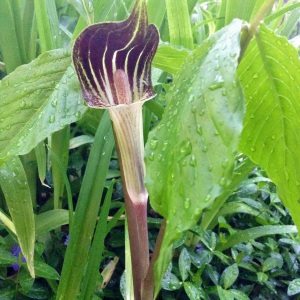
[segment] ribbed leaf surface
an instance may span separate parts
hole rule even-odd
[[[300,63],[296,50],[288,43],[287,39],[276,35],[262,25],[259,32],[251,43],[239,68],[239,76],[245,91],[247,102],[244,124],[240,146],[240,150],[247,155],[256,163],[262,166],[277,186],[280,198],[290,211],[296,226],[300,229],[300,171],[300,90]]]
[[[66,50],[61,49],[48,52],[42,55],[27,65],[22,65],[0,82],[0,160],[10,155],[18,155],[27,153],[40,142],[52,133],[61,129],[66,125],[78,120],[87,108],[83,103],[79,90],[79,84],[73,68],[69,67],[71,62],[70,53]]]
[[[216,197],[222,194],[232,179],[232,174],[240,133],[242,128],[243,108],[243,95],[235,74],[240,50],[239,40],[241,21],[237,20],[230,25],[214,35],[191,54],[183,65],[168,96],[167,106],[162,121],[150,134],[146,148],[146,156],[147,176],[146,181],[152,207],[159,213],[167,219],[166,231],[160,257],[156,265],[156,284],[159,288],[160,278],[165,271],[171,257],[172,242],[177,239],[181,232],[190,228],[197,222],[203,209],[211,204]]]

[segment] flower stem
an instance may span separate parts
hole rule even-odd
[[[125,104],[113,107],[109,110],[111,119],[113,123],[113,127],[122,177],[128,226],[131,255],[132,264],[133,280],[135,300],[141,300],[141,290],[142,282],[148,272],[149,262],[148,229],[147,226],[147,206],[148,194],[144,184],[145,170],[143,157],[144,157],[143,131],[142,120],[142,102],[138,102],[127,105]]]

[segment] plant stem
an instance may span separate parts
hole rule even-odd
[[[116,144],[122,178],[127,218],[131,254],[134,290],[135,300],[142,300],[141,291],[142,281],[146,276],[149,265],[148,227],[147,226],[147,206],[148,194],[144,184],[145,170],[143,158],[144,156],[143,130],[142,115],[142,102],[128,104],[113,107],[109,110],[111,119],[113,123]]]
[[[265,16],[272,8],[277,0],[268,0],[263,3],[261,7],[251,22],[247,32],[245,34],[241,39],[241,51],[239,61],[242,58],[251,40],[255,34],[258,27]]]
[[[166,221],[164,218],[156,241],[154,250],[152,255],[151,260],[147,274],[143,282],[142,289],[142,299],[145,300],[152,300],[154,295],[154,287],[155,282],[154,273],[154,266],[159,256],[161,246],[163,241],[166,225]]]

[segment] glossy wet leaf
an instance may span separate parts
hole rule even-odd
[[[191,54],[183,65],[174,82],[174,86],[167,96],[167,106],[162,121],[150,134],[146,148],[146,160],[147,172],[146,183],[150,196],[151,206],[167,220],[166,232],[160,256],[156,266],[157,283],[159,287],[160,277],[164,272],[171,257],[172,243],[179,238],[181,232],[190,228],[196,223],[203,209],[211,204],[217,196],[223,193],[230,182],[241,129],[243,114],[243,95],[235,74],[240,49],[239,44],[239,37],[242,21],[236,20],[229,26],[214,35]]]
[[[185,281],[188,277],[189,273],[191,269],[191,259],[189,254],[185,247],[183,248],[180,254],[179,259],[179,268],[181,276],[182,281]]]
[[[231,293],[230,289],[229,291],[224,289],[220,286],[217,286],[218,295],[220,300],[234,300],[234,296],[233,293]]]
[[[263,261],[262,266],[262,271],[265,272],[269,271],[275,268],[282,268],[283,262],[282,258],[276,257],[270,257]]]
[[[4,195],[10,214],[12,221],[13,221],[17,237],[23,254],[26,259],[28,268],[32,277],[34,277],[34,255],[35,233],[35,224],[34,215],[30,190],[27,179],[26,174],[21,161],[18,157],[12,157],[5,162],[0,168],[0,185]]]
[[[287,294],[290,296],[296,295],[296,294],[300,293],[300,279],[298,278],[299,279],[294,279],[293,281],[289,283]]]
[[[70,57],[70,53],[66,50],[60,49],[47,52],[43,54],[29,64],[21,66],[9,75],[4,78],[0,83],[0,108],[1,112],[0,123],[0,159],[13,155],[26,154],[41,141],[54,132],[60,130],[66,125],[76,121],[83,115],[87,108],[83,103],[79,90],[80,87],[73,68],[69,66],[71,62]]]
[[[153,60],[153,66],[154,66],[162,70],[172,74],[176,74],[180,69],[190,52],[187,49],[173,46],[168,44],[163,44],[158,47],[158,48]]]
[[[244,88],[247,100],[243,131],[239,149],[256,163],[262,166],[276,185],[279,196],[283,203],[289,210],[296,226],[300,229],[300,204],[299,200],[300,188],[300,157],[299,153],[300,143],[300,104],[299,100],[300,90],[300,63],[296,49],[290,45],[286,38],[280,37],[268,30],[265,26],[261,25],[259,32],[251,43],[239,67],[238,74]]]
[[[237,264],[233,264],[225,269],[222,274],[220,279],[222,283],[223,288],[226,289],[227,289],[232,286],[232,285],[236,280],[237,279],[239,274],[239,270]]]
[[[206,299],[207,295],[206,294],[202,288],[196,284],[189,282],[185,282],[183,283],[184,289],[190,300],[195,300]]]

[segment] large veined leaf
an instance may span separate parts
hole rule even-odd
[[[235,20],[232,24],[213,35],[189,56],[174,82],[174,86],[167,96],[167,106],[161,123],[151,132],[146,149],[146,160],[147,172],[146,183],[149,193],[152,207],[166,219],[166,229],[163,243],[158,261],[156,265],[156,287],[159,288],[161,276],[166,269],[171,258],[172,244],[184,230],[191,228],[198,220],[203,209],[211,204],[216,197],[222,194],[231,181],[237,148],[242,127],[243,111],[243,94],[235,73],[237,66],[240,49],[239,42],[240,30],[243,23],[239,20]]]
[[[277,36],[262,25],[255,38],[251,43],[239,67],[239,77],[244,87],[247,100],[246,113],[240,146],[240,150],[265,169],[270,177],[277,186],[279,195],[283,202],[290,211],[296,226],[300,229],[300,171],[300,100],[300,62],[295,48],[289,44],[286,38]]]
[[[30,190],[22,163],[18,157],[12,157],[5,162],[0,168],[0,184],[11,216],[22,252],[27,262],[27,266],[33,278],[34,276],[34,256],[35,234],[35,223]]]
[[[47,52],[43,54],[29,64],[21,66],[9,75],[4,78],[0,83],[0,159],[4,159],[6,156],[25,154],[52,133],[61,129],[66,125],[79,119],[87,108],[83,103],[79,89],[79,84],[74,70],[71,65],[70,54],[67,50],[60,49]]]

